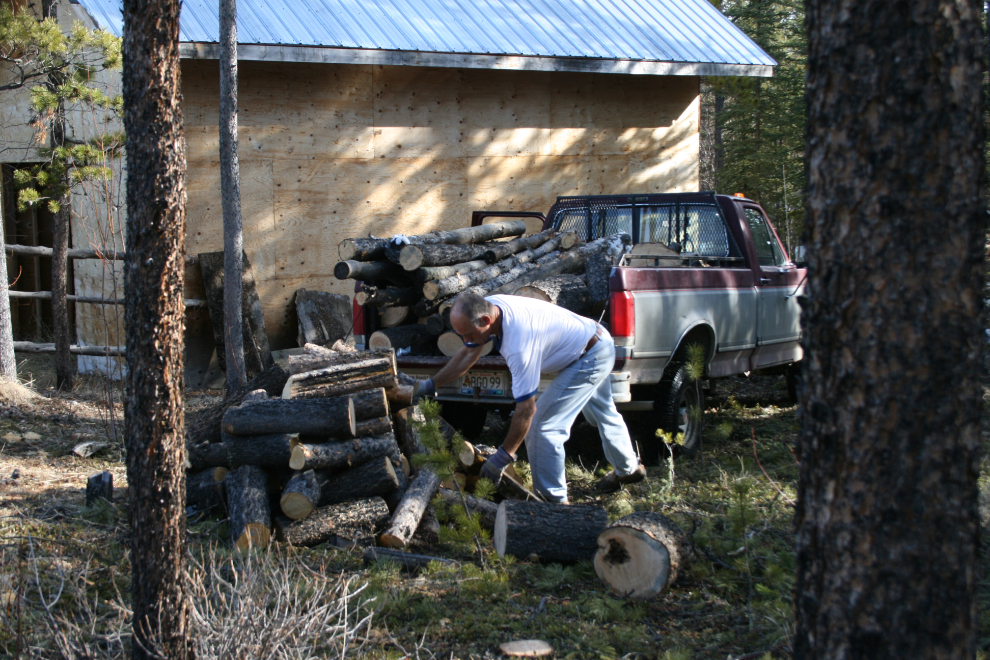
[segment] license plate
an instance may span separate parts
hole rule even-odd
[[[505,396],[509,386],[509,380],[506,374],[494,372],[470,372],[462,377],[460,393],[467,395],[474,395],[477,390],[479,396]]]

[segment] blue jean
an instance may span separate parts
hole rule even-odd
[[[578,414],[583,411],[587,421],[598,428],[606,458],[619,475],[633,474],[639,464],[627,428],[613,401],[609,376],[614,364],[615,352],[614,342],[606,332],[590,351],[560,372],[537,401],[537,410],[525,440],[535,491],[550,502],[567,502],[564,443],[569,439],[570,429]]]

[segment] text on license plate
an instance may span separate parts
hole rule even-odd
[[[464,375],[462,379],[460,393],[468,395],[474,395],[477,389],[479,396],[504,396],[509,385],[507,377],[503,374],[492,372],[471,372]]]

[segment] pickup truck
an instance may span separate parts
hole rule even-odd
[[[487,218],[524,217],[561,231],[576,231],[585,242],[622,231],[632,236],[632,248],[610,272],[608,300],[598,319],[608,328],[616,343],[616,361],[610,377],[613,397],[620,411],[651,411],[656,427],[672,433],[684,433],[683,452],[691,454],[701,445],[704,402],[703,382],[690,376],[703,360],[705,380],[758,371],[793,375],[802,356],[798,299],[803,293],[807,270],[791,261],[761,205],[744,197],[703,192],[635,195],[560,197],[547,214],[482,211],[473,213],[472,225],[483,223]],[[514,407],[509,371],[501,356],[483,357],[462,380],[438,389],[445,418],[468,437],[481,432],[488,407],[506,412]],[[447,362],[447,357],[399,357],[399,370],[418,378],[428,378]],[[368,328],[361,322],[355,326],[355,335]],[[548,385],[553,376],[548,374],[539,391]]]

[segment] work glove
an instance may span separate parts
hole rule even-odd
[[[508,466],[516,460],[516,459],[503,448],[499,447],[495,454],[488,458],[481,468],[480,476],[487,479],[497,486],[500,483],[503,473]]]
[[[412,402],[415,406],[423,397],[436,398],[436,389],[432,378],[418,381],[417,382],[414,387]]]

